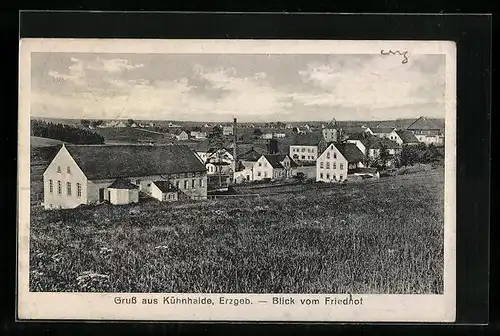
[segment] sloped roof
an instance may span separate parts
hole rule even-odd
[[[403,142],[404,143],[416,143],[420,142],[418,140],[412,132],[407,130],[397,130],[396,132]]]
[[[266,154],[264,156],[274,169],[275,168],[284,168],[284,166],[280,163],[289,155],[285,154]],[[290,158],[290,163],[292,168],[293,167],[297,166],[297,164],[294,160]]]
[[[164,193],[169,192],[174,192],[178,191],[176,187],[174,186],[168,181],[158,180],[160,181],[156,181],[152,182],[160,189],[160,191]]]
[[[370,128],[370,130],[374,133],[378,134],[385,133],[390,133],[396,129],[393,127],[377,127],[375,128]]]
[[[70,145],[66,146],[68,151],[88,179],[103,179],[125,177],[131,177],[194,172],[205,172],[206,170],[204,166],[188,146],[167,144],[169,145]]]
[[[441,129],[430,120],[425,117],[421,117],[417,119],[413,122],[413,123],[409,125],[407,129],[410,130],[439,130]]]
[[[132,184],[129,180],[123,179],[118,179],[114,181],[108,188],[115,189],[138,189],[138,186],[134,184]]]
[[[366,139],[363,143],[367,149],[379,149],[383,147],[384,146],[389,149],[395,149],[399,148],[399,145],[394,141],[392,141],[386,138],[380,138],[376,136],[372,136],[368,138],[366,138]]]
[[[341,143],[339,144],[334,144],[341,154],[345,157],[348,162],[355,162],[366,161],[367,159],[366,157],[355,144],[349,143]]]
[[[357,133],[352,133],[348,135],[348,139],[351,140],[357,140],[364,141],[368,138],[371,137],[369,133],[368,135],[366,132],[361,132]]]
[[[308,133],[300,135],[295,135],[292,140],[291,145],[296,145],[313,146],[317,146],[322,139],[323,137],[321,132],[310,132],[312,133]]]
[[[256,162],[262,155],[263,154],[256,151],[256,150],[252,148],[252,149],[238,156],[238,159],[248,161],[254,161]]]

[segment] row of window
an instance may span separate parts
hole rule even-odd
[[[68,196],[72,196],[72,183],[67,181],[66,186],[66,195]],[[82,193],[82,188],[81,183],[76,183],[77,193],[77,197],[81,197]],[[62,183],[59,179],[57,182],[57,193],[58,195],[62,195]],[[53,181],[51,178],[49,181],[49,193],[53,193],[54,191],[54,186]]]
[[[183,189],[189,189],[189,185],[191,185],[192,190],[193,189],[196,188],[196,179],[192,179],[190,184],[189,182],[189,180],[184,180],[182,185],[181,182],[182,181],[177,181],[176,183],[176,187],[181,190],[181,186],[183,186]],[[198,185],[200,188],[203,187],[203,179],[199,179],[198,181]]]
[[[330,174],[328,173],[326,173],[326,179],[329,180],[330,180]],[[323,179],[324,175],[323,173],[320,173],[320,179]],[[332,176],[332,179],[336,180],[334,179],[336,179],[336,175],[334,173]],[[343,178],[343,175],[340,175],[339,181],[340,180],[344,179]]]
[[[169,200],[175,200],[175,194],[174,194],[168,193],[170,194],[163,195],[163,199],[164,201]]]
[[[306,152],[306,148],[292,148],[292,152]],[[315,151],[315,149],[313,148],[307,148],[307,152],[310,153],[314,153]]]
[[[322,160],[320,163],[320,167],[321,169],[325,168],[325,164]],[[330,162],[327,161],[326,164],[326,169],[330,169]],[[344,169],[344,165],[345,164],[341,163],[340,162],[339,167],[341,170]],[[336,166],[336,162],[333,162],[332,167],[332,169],[337,169]]]

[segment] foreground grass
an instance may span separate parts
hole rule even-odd
[[[300,186],[300,192],[243,199],[229,199],[191,203],[165,204],[155,202],[125,207],[102,206],[95,208],[55,211],[32,210],[30,253],[30,285],[32,291],[194,292],[217,293],[221,292],[274,293],[443,293],[443,173],[434,171],[410,177],[391,177],[374,183],[352,184],[330,186],[318,185]]]

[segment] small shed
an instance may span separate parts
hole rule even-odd
[[[118,205],[136,203],[138,203],[139,199],[139,187],[128,180],[124,179],[117,179],[107,188],[108,192],[108,199],[111,204]]]
[[[177,201],[179,196],[179,192],[177,188],[168,181],[153,181],[151,188],[152,196],[160,201]]]

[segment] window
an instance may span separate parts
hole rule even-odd
[[[340,163],[340,168],[342,171],[343,167],[343,163]]]
[[[61,181],[57,181],[58,194],[60,195],[62,194],[62,190]]]
[[[305,148],[301,148],[301,152],[305,152]]]
[[[340,180],[344,179],[343,178],[343,175],[340,175]]]
[[[79,183],[77,183],[77,197],[81,197],[82,193],[82,191],[81,184]]]
[[[139,179],[137,179],[135,184],[138,185],[140,185],[141,180]]]
[[[267,177],[267,172],[264,172],[264,177]]]
[[[323,173],[320,173],[320,178],[323,179]]]
[[[335,151],[333,155],[334,159],[338,158],[337,157],[336,153]]]
[[[261,176],[261,172],[260,171],[256,174],[260,177]]]
[[[177,181],[176,184],[177,189],[180,189],[180,181]]]
[[[69,166],[67,166],[67,174],[71,174],[71,170]]]
[[[71,182],[67,182],[67,196],[71,196],[72,192],[71,187]]]
[[[264,167],[267,167],[267,162],[264,162]]]
[[[50,178],[49,183],[49,192],[52,193],[53,193],[53,182]]]
[[[262,166],[262,162],[259,162],[258,166],[261,167]]]
[[[336,162],[333,162],[333,169],[336,169]]]
[[[195,188],[195,179],[193,179],[192,182],[192,188]]]
[[[57,173],[61,173],[61,168],[59,165],[57,168]]]
[[[186,180],[184,180],[184,189],[187,189],[188,187],[188,181]]]
[[[324,167],[324,163],[322,160],[320,163],[320,168],[323,169]]]
[[[201,177],[199,180],[199,186],[200,188],[203,187],[203,180]]]
[[[330,162],[326,162],[326,169],[330,169]]]
[[[326,179],[330,179],[330,176],[328,172],[326,175]]]
[[[327,152],[327,159],[330,159],[330,152]]]
[[[305,159],[305,155],[302,155],[301,158],[302,159],[304,160]]]

